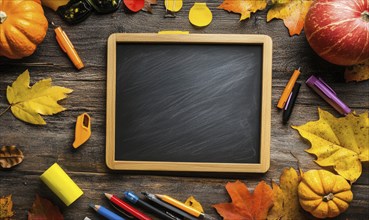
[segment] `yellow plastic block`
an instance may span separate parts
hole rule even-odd
[[[64,171],[57,163],[54,163],[51,167],[46,170],[40,177],[40,178],[58,197],[68,206],[74,202],[76,200],[82,195],[83,195],[83,192],[76,184]]]
[[[91,123],[90,116],[86,113],[82,113],[84,114],[79,115],[77,119],[75,130],[75,140],[72,147],[77,148],[84,143],[90,138],[91,134]]]

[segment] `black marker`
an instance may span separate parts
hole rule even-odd
[[[301,84],[296,82],[286,104],[284,109],[282,118],[283,124],[286,124],[290,117],[292,113],[295,102],[297,98],[297,96],[299,92]]]
[[[154,194],[151,194],[144,192],[141,193],[148,199],[154,203],[168,210],[169,210],[176,215],[177,215],[181,216],[187,219],[194,220],[198,220],[198,218],[196,218],[189,214],[169,204],[164,202],[157,198]]]
[[[127,191],[125,192],[124,193],[125,199],[133,204],[136,204],[144,208],[161,217],[162,219],[167,220],[177,220],[179,219],[175,217],[158,209],[144,201],[143,201],[136,195],[131,191]]]

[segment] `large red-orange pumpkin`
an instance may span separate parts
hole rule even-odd
[[[48,23],[43,10],[40,0],[0,0],[0,56],[4,56],[13,59],[19,59],[31,55],[36,49],[37,45],[42,42],[46,34],[48,26]]]
[[[307,14],[304,28],[308,42],[316,53],[329,62],[339,65],[352,65],[364,62],[365,60],[369,59],[369,0],[315,0]]]

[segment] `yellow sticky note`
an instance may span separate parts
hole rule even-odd
[[[82,195],[83,195],[83,192],[76,184],[65,172],[57,163],[54,163],[51,167],[46,170],[40,177],[43,182],[68,206],[74,202],[76,200]]]
[[[195,3],[193,7],[190,9],[189,16],[190,23],[198,27],[204,27],[210,24],[212,20],[212,13],[205,3]]]

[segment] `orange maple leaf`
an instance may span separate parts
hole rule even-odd
[[[226,185],[226,189],[232,200],[232,203],[223,203],[212,205],[222,217],[226,220],[247,220],[262,219],[266,219],[269,210],[273,205],[273,200],[274,198],[272,189],[262,180],[256,187],[252,195],[246,185],[238,180],[235,182],[228,182]]]
[[[303,29],[306,15],[310,7],[313,2],[312,0],[290,0],[283,3],[278,3],[278,0],[268,12],[267,17],[267,22],[271,21],[272,19],[277,18],[282,19],[285,25],[289,30],[290,37],[296,34],[299,35]]]
[[[223,9],[229,11],[229,12],[240,13],[241,15],[240,20],[244,20],[250,17],[251,13],[255,13],[256,11],[265,9],[267,5],[267,0],[225,0],[222,4],[218,6],[219,9]]]

